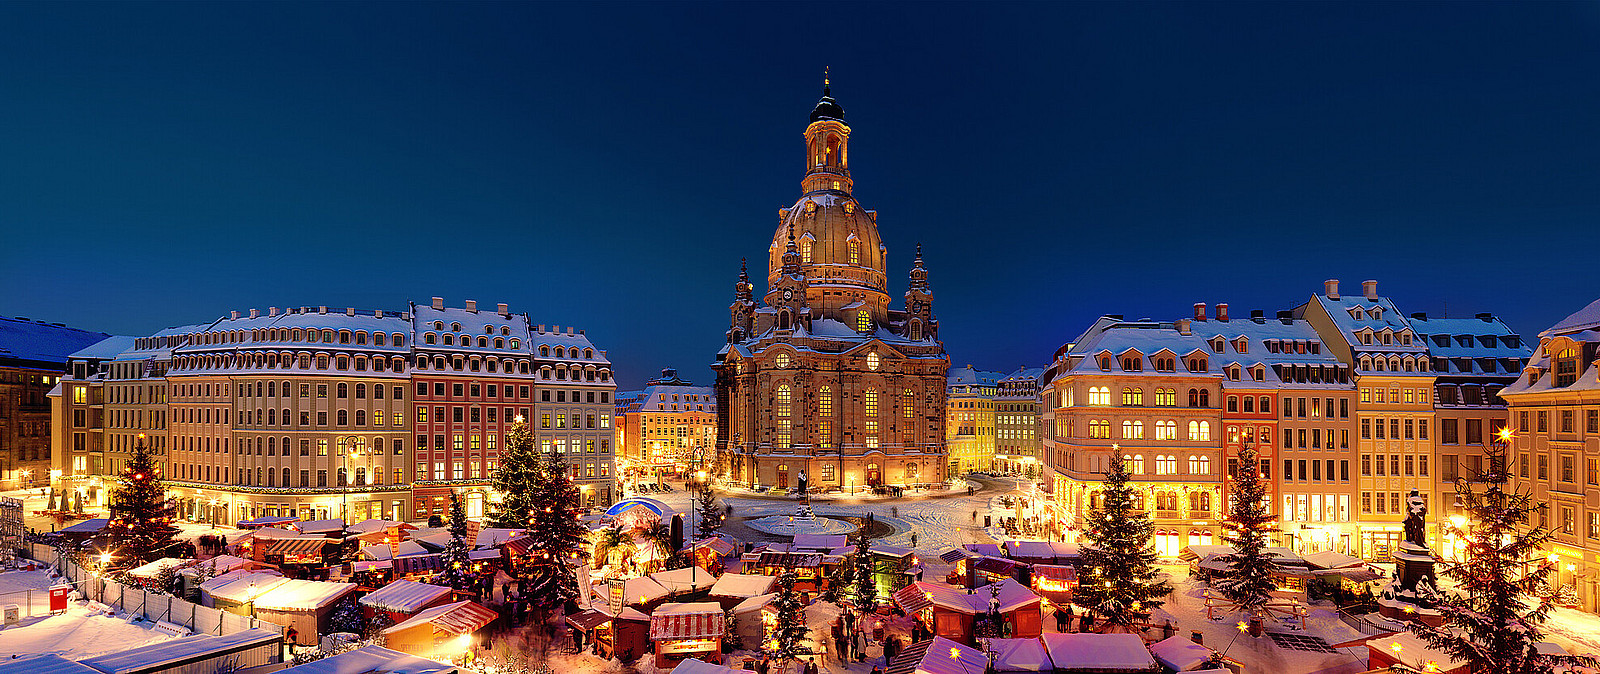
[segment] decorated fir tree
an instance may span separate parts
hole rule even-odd
[[[1457,588],[1440,593],[1437,607],[1444,621],[1438,628],[1412,621],[1411,631],[1436,648],[1465,663],[1469,671],[1503,674],[1536,674],[1562,672],[1576,666],[1596,667],[1596,659],[1586,656],[1561,656],[1541,654],[1535,646],[1545,638],[1541,629],[1552,607],[1548,596],[1537,596],[1556,567],[1543,558],[1542,547],[1553,538],[1553,531],[1533,524],[1534,514],[1547,507],[1527,494],[1506,487],[1506,447],[1511,435],[1503,430],[1498,441],[1490,443],[1485,450],[1486,468],[1475,479],[1486,486],[1477,491],[1466,476],[1456,480],[1457,499],[1469,523],[1460,535],[1466,540],[1465,559],[1445,565],[1444,575],[1456,582]]]
[[[988,608],[984,613],[977,616],[973,631],[975,637],[981,639],[995,639],[1008,637],[1008,625],[1004,620],[1000,607],[999,595],[1001,588],[1001,583],[992,583],[990,587]]]
[[[329,624],[333,631],[362,635],[364,627],[362,613],[355,600],[351,598],[346,598],[339,603],[331,615]]]
[[[111,551],[114,559],[144,563],[159,559],[174,544],[172,537],[178,530],[170,524],[172,503],[167,499],[160,470],[140,435],[131,457],[117,478],[117,485],[112,492],[109,510],[111,515],[106,531],[114,546]]]
[[[1245,444],[1238,455],[1239,467],[1233,480],[1230,498],[1230,511],[1223,524],[1223,539],[1236,551],[1223,557],[1228,566],[1213,584],[1226,600],[1245,613],[1261,617],[1277,586],[1273,577],[1279,570],[1273,558],[1264,552],[1269,532],[1274,531],[1273,519],[1266,506],[1266,484],[1261,480],[1257,455],[1253,445]]]
[[[463,503],[458,494],[451,492],[450,497],[450,518],[448,528],[449,536],[442,554],[442,568],[433,580],[437,584],[450,587],[459,591],[470,590],[474,582],[469,553],[472,545],[468,540],[468,524]]]
[[[869,540],[864,532],[859,536],[854,555],[853,568],[855,599],[856,607],[863,611],[874,611],[877,606],[878,590],[876,580],[876,567],[875,558],[871,551]]]
[[[1120,452],[1114,450],[1101,494],[1099,507],[1090,510],[1087,516],[1082,557],[1086,573],[1075,594],[1075,603],[1088,607],[1104,618],[1104,625],[1131,626],[1165,603],[1160,599],[1172,590],[1167,582],[1159,577],[1155,564],[1157,556],[1151,545],[1153,530],[1149,514],[1134,501],[1135,491]]]
[[[802,654],[802,644],[807,634],[807,629],[800,595],[795,589],[796,575],[791,567],[782,572],[778,577],[778,596],[774,599],[775,621],[771,629],[767,646],[767,655],[781,665]]]
[[[549,563],[537,585],[535,596],[541,608],[549,609],[576,599],[580,594],[574,566],[588,558],[589,529],[580,520],[578,514],[582,496],[565,462],[558,455],[552,454],[540,461],[538,470],[540,477],[532,491],[531,514],[527,529],[536,549],[543,551],[548,557]]]
[[[695,540],[702,540],[714,537],[724,522],[724,512],[715,499],[714,493],[709,485],[702,485],[698,495],[697,508],[698,512],[695,524]]]
[[[491,487],[501,495],[501,502],[490,517],[491,527],[526,530],[529,526],[530,514],[534,507],[534,493],[540,480],[542,461],[535,448],[532,432],[525,420],[519,416],[506,435],[504,446],[501,451],[499,465],[491,474]]]

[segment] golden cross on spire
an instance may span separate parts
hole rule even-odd
[[[830,85],[829,78],[829,66],[825,66],[824,83],[825,87]]]

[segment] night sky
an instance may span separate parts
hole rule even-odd
[[[1102,313],[1179,319],[1195,301],[1230,302],[1236,315],[1294,307],[1335,277],[1352,294],[1370,277],[1405,311],[1462,316],[1489,310],[1530,336],[1600,296],[1594,262],[1600,230],[1600,3],[948,4],[185,4],[0,3],[0,312],[128,335],[270,305],[400,309],[407,300],[506,302],[538,323],[582,326],[615,363],[622,386],[635,386],[666,365],[703,384],[723,336],[740,256],[762,261],[782,207],[799,197],[805,118],[817,98],[825,65],[852,127],[856,197],[880,214],[893,296],[903,292],[913,246],[922,241],[951,362],[1001,370],[1041,363]]]

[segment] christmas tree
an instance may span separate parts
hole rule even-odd
[[[536,598],[540,608],[549,609],[576,599],[580,595],[574,565],[588,558],[589,529],[577,518],[582,496],[565,462],[558,455],[552,454],[538,464],[539,478],[532,493],[532,511],[528,526],[528,535],[534,538],[534,547],[544,552],[549,562],[536,584]]]
[[[854,556],[855,603],[860,610],[867,611],[874,611],[877,606],[877,596],[876,569],[875,559],[871,552],[869,538],[863,533],[859,536]]]
[[[806,638],[807,632],[800,595],[794,588],[796,577],[795,573],[791,567],[778,576],[778,595],[774,601],[774,606],[776,613],[768,644],[768,655],[781,665],[802,654],[802,642]]]
[[[698,497],[698,512],[697,517],[695,539],[702,540],[714,537],[723,524],[724,516],[722,508],[718,506],[712,490],[709,485],[702,485]]]
[[[1166,581],[1159,579],[1155,564],[1157,556],[1151,545],[1153,530],[1149,514],[1134,502],[1135,491],[1120,452],[1114,448],[1109,471],[1105,478],[1099,507],[1088,512],[1082,557],[1086,574],[1075,593],[1075,602],[1090,608],[1105,619],[1104,625],[1132,626],[1164,603],[1160,599],[1172,590]]]
[[[1458,583],[1454,590],[1440,593],[1438,607],[1444,623],[1436,628],[1415,621],[1410,630],[1432,646],[1465,663],[1469,671],[1514,674],[1564,672],[1574,666],[1597,667],[1595,658],[1584,656],[1560,656],[1540,654],[1535,645],[1544,640],[1541,628],[1552,607],[1548,597],[1536,596],[1556,567],[1541,557],[1541,547],[1552,539],[1554,532],[1542,526],[1530,526],[1533,514],[1547,507],[1527,494],[1506,488],[1506,448],[1511,436],[1507,429],[1485,448],[1486,468],[1476,479],[1487,486],[1478,492],[1466,477],[1456,479],[1457,499],[1469,522],[1459,535],[1466,541],[1465,560],[1446,564],[1444,575]]]
[[[991,583],[990,590],[989,607],[986,612],[978,616],[973,630],[974,636],[981,639],[998,638],[1006,638],[1009,625],[1004,620],[1000,610],[999,594],[1001,587],[1001,583]]]
[[[470,589],[474,581],[469,554],[471,545],[468,541],[468,524],[463,503],[458,494],[451,492],[450,497],[450,517],[448,529],[450,536],[442,554],[443,567],[433,580],[436,584],[450,587],[459,591]]]
[[[1238,454],[1239,468],[1234,478],[1230,500],[1231,511],[1225,520],[1223,539],[1236,550],[1223,558],[1228,567],[1214,584],[1215,588],[1240,611],[1261,617],[1276,587],[1273,575],[1278,572],[1278,566],[1270,556],[1264,553],[1268,533],[1275,530],[1265,502],[1266,484],[1260,479],[1259,464],[1254,446],[1246,443]]]
[[[110,552],[117,560],[136,560],[140,564],[161,558],[174,543],[172,537],[178,530],[170,524],[172,504],[166,497],[160,469],[155,463],[141,435],[135,446],[133,455],[117,478],[117,485],[112,492],[109,510],[111,515],[106,531],[114,546]]]
[[[507,434],[500,456],[500,464],[491,474],[491,487],[501,495],[501,502],[490,518],[492,527],[514,529],[528,529],[530,513],[534,508],[534,493],[540,478],[541,458],[536,452],[532,433],[526,422],[519,416]]]
[[[346,598],[336,607],[330,618],[330,625],[333,631],[361,635],[363,631],[363,621],[361,611],[354,599]]]

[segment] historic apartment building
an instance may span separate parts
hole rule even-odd
[[[887,281],[887,250],[879,235],[876,212],[864,209],[854,196],[849,151],[851,128],[844,123],[844,112],[825,86],[804,133],[806,152],[801,196],[791,207],[781,208],[768,253],[767,289],[759,304],[743,267],[736,287],[726,345],[717,353],[715,392],[718,404],[719,471],[734,483],[757,487],[788,488],[803,471],[817,489],[941,483],[945,481],[945,390],[948,362],[932,309],[932,294],[919,251],[914,259],[902,310],[893,308]]]
[[[100,501],[100,477],[116,474],[140,440],[156,451],[184,518],[223,522],[266,515],[326,518],[415,520],[445,514],[450,491],[461,493],[472,516],[482,516],[493,497],[488,485],[507,431],[518,418],[527,419],[541,450],[563,456],[592,505],[614,500],[611,447],[612,382],[609,363],[581,332],[530,325],[526,314],[511,314],[505,304],[486,312],[469,300],[464,308],[448,308],[436,297],[431,304],[396,312],[309,307],[235,313],[207,324],[169,328],[148,337],[111,337],[71,355],[71,372],[54,392],[56,467],[66,488],[82,489]]]
[[[1022,368],[998,380],[995,402],[995,466],[1002,470],[1037,476],[1041,474],[1042,456],[1039,435],[1040,406],[1039,395],[1039,378],[1044,368]]]
[[[1454,498],[1453,479],[1479,465],[1488,435],[1507,418],[1503,402],[1495,396],[1528,357],[1528,348],[1502,323],[1486,313],[1470,319],[1404,318],[1370,280],[1359,297],[1342,296],[1334,280],[1302,306],[1270,317],[1258,309],[1247,320],[1230,317],[1228,304],[1196,304],[1191,317],[1170,322],[1126,321],[1119,316],[1104,316],[1079,338],[1061,348],[1040,379],[1042,444],[1058,516],[1067,528],[1078,525],[1097,488],[1113,446],[1127,458],[1158,526],[1157,548],[1164,554],[1209,536],[1224,506],[1205,509],[1207,494],[1226,505],[1240,450],[1249,443],[1258,451],[1260,474],[1268,480],[1270,511],[1279,519],[1273,542],[1303,552],[1332,550],[1386,562],[1402,536],[1403,496],[1415,486],[1438,514],[1428,534],[1435,545],[1445,541],[1443,518]],[[1226,464],[1205,472],[1204,459],[1217,456]],[[1188,511],[1179,508],[1183,494],[1196,501]]]
[[[696,385],[678,376],[676,369],[666,368],[659,378],[648,381],[642,390],[617,393],[614,416],[615,436],[619,465],[625,463],[627,471],[639,475],[658,475],[707,469],[715,466],[717,402],[713,387]]]
[[[0,484],[0,488],[9,489],[48,484],[51,466],[50,415],[49,391],[66,372],[68,355],[109,337],[103,333],[83,331],[59,324],[0,316]]]
[[[1577,593],[1579,606],[1588,612],[1600,611],[1600,396],[1600,299],[1540,333],[1538,347],[1520,369],[1519,379],[1498,393],[1508,404],[1512,435],[1509,452],[1511,487],[1532,495],[1535,501],[1547,506],[1537,523],[1551,528],[1555,536],[1544,552],[1557,567],[1551,582],[1557,586],[1571,586]]]
[[[952,368],[947,377],[946,414],[947,474],[955,475],[996,469],[996,398],[1003,373],[977,370],[970,365],[963,368]]]

